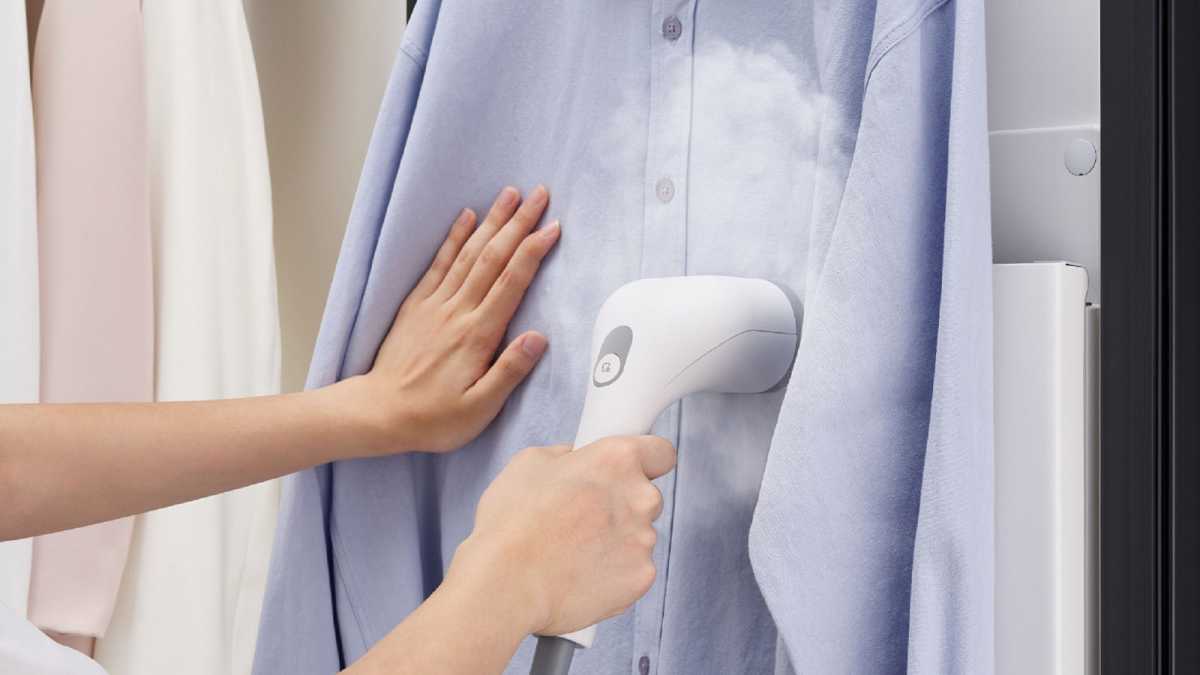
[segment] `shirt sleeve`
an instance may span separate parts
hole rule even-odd
[[[844,190],[828,222],[814,222],[814,235],[827,246],[805,300],[803,335],[771,448],[750,535],[751,562],[783,644],[781,661],[798,672],[991,672],[993,599],[991,265],[982,2],[934,0],[876,41],[866,62],[861,111]]]
[[[325,465],[285,477],[277,529],[259,629],[253,672],[268,675],[279,673],[334,673],[343,667],[336,612],[338,580],[329,525],[333,466]],[[386,214],[417,101],[424,69],[423,60],[415,57],[409,45],[401,48],[391,75],[368,150],[316,344],[307,383],[308,389],[328,385],[350,374],[344,368],[352,332],[367,283],[376,242]]]

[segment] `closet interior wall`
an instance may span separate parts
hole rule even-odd
[[[275,242],[283,357],[283,391],[302,390],[342,238],[375,119],[405,25],[405,4],[387,0],[357,0],[349,4],[319,0],[244,0],[262,93],[275,214]]]

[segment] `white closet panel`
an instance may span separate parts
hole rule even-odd
[[[1095,459],[1097,451],[1094,410],[1097,392],[1095,334],[1098,318],[1084,303],[1088,275],[1083,268],[1065,263],[998,264],[993,267],[995,326],[995,479],[996,509],[995,650],[997,675],[1075,675],[1089,672],[1091,642],[1089,627],[1094,608],[1089,597],[1093,572]]]

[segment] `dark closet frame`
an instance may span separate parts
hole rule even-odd
[[[1200,407],[1200,170],[1200,36],[1200,8],[1194,0],[1101,0],[1102,260],[1100,527],[1100,664],[1103,675],[1199,672],[1200,664]]]

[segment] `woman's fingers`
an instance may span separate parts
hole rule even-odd
[[[501,190],[486,217],[476,226],[476,214],[465,208],[455,221],[425,274],[400,306],[360,390],[389,403],[389,416],[381,426],[380,448],[440,451],[455,448],[477,436],[499,411],[508,395],[532,370],[546,346],[546,337],[529,332],[516,339],[496,360],[496,351],[507,332],[512,316],[545,255],[558,236],[556,224],[541,233],[529,235],[549,203],[546,188],[539,186],[522,207],[520,193],[510,186]],[[479,304],[495,286],[497,299],[486,310]],[[470,291],[459,293],[470,279]]]
[[[419,297],[426,297],[432,294],[442,282],[457,256],[473,231],[476,223],[476,214],[470,208],[462,210],[452,225],[447,237],[439,249],[432,263],[427,271],[412,292]]]
[[[484,220],[470,236],[457,255],[436,293],[442,297],[449,297],[459,289],[471,270],[480,254],[491,239],[510,219],[517,209],[520,202],[520,193],[514,188],[510,186],[501,190]]]
[[[645,496],[641,497],[639,504],[642,511],[648,515],[651,522],[658,519],[663,510],[664,504],[664,500],[661,491],[652,483],[648,483],[647,487],[640,493]]]
[[[547,207],[549,198],[548,192],[544,186],[538,185],[526,197],[524,201],[508,221],[486,244],[476,259],[457,294],[467,306],[473,307],[482,301],[507,265],[518,247],[535,226]]]
[[[536,232],[525,237],[487,293],[479,308],[481,321],[494,328],[506,327],[523,299],[528,288],[540,267],[542,261],[559,238],[560,230],[559,222],[555,221]]]
[[[652,480],[662,476],[674,468],[676,461],[676,452],[674,446],[663,438],[651,435],[636,437],[637,442],[635,446],[642,470],[645,476]]]
[[[482,398],[484,407],[497,412],[510,394],[525,378],[532,370],[546,349],[547,339],[539,333],[531,331],[521,335],[510,343],[491,367],[469,390],[468,395]]]

